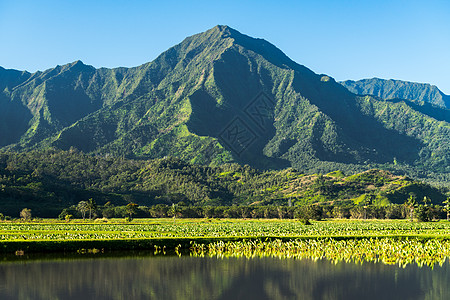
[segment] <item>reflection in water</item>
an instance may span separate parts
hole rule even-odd
[[[450,291],[447,287],[450,277],[450,267],[448,263],[433,269],[426,267],[422,268],[412,265],[402,268],[387,265],[366,263],[361,265],[350,263],[342,263],[334,264],[328,261],[319,261],[265,258],[257,259],[232,258],[224,259],[209,258],[148,256],[136,256],[134,257],[28,260],[0,263],[0,299],[187,299],[370,299],[450,299]]]

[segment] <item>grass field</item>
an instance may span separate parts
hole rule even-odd
[[[264,256],[341,260],[364,261],[403,264],[414,262],[420,265],[443,264],[450,256],[450,222],[412,222],[404,220],[332,220],[312,222],[312,225],[304,225],[298,221],[292,220],[180,219],[136,219],[131,222],[125,222],[121,219],[91,221],[73,220],[67,223],[55,220],[41,220],[30,222],[0,221],[0,251],[5,253],[19,251],[19,253],[40,252],[76,251],[82,249],[125,250],[146,249],[159,252],[163,249],[176,252],[189,250],[190,255],[229,256],[243,256],[247,257]]]

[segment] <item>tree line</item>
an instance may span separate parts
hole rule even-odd
[[[310,220],[320,220],[330,218],[353,219],[408,219],[428,222],[443,219],[449,220],[450,214],[450,198],[445,201],[444,205],[438,205],[430,204],[426,198],[419,204],[414,197],[410,197],[404,204],[390,204],[385,206],[371,205],[357,205],[349,203],[337,205],[323,205],[283,206],[268,205],[264,206],[236,206],[195,206],[182,203],[169,205],[165,204],[159,204],[148,207],[131,203],[121,206],[115,206],[109,202],[98,207],[91,198],[89,202],[81,201],[78,205],[63,209],[59,216],[61,220],[75,218],[91,219],[96,218],[125,218],[130,221],[134,218],[224,218],[265,219],[299,219],[306,223]]]

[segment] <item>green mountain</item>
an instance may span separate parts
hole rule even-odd
[[[190,37],[163,53],[153,61],[134,68],[96,69],[79,61],[42,72],[32,74],[0,69],[1,91],[0,106],[5,107],[0,125],[0,146],[5,150],[23,151],[54,148],[66,150],[75,148],[86,153],[148,159],[174,156],[188,162],[215,166],[230,162],[236,162],[262,169],[293,167],[306,172],[327,172],[340,169],[346,172],[354,172],[377,167],[395,170],[441,182],[445,181],[450,170],[450,122],[449,112],[406,100],[384,100],[370,96],[357,96],[328,76],[317,74],[291,60],[277,48],[265,40],[252,38],[226,26],[217,26],[207,31]]]
[[[374,95],[384,99],[406,99],[426,102],[444,108],[450,108],[450,96],[445,94],[434,85],[396,80],[388,80],[376,78],[369,79],[366,79],[355,81],[350,80],[339,82],[353,93],[360,95]]]

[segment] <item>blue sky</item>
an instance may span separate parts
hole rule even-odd
[[[0,0],[0,67],[32,71],[43,70],[80,59],[85,63],[98,67],[136,66],[154,59],[168,48],[182,41],[184,37],[206,30],[218,24],[228,25],[247,35],[263,38],[274,44],[295,61],[308,67],[317,73],[327,74],[338,80],[369,78],[373,77],[398,79],[435,84],[446,94],[450,94],[450,0],[408,1],[391,0],[365,1],[342,0],[338,1],[205,1],[129,1],[43,0]]]

